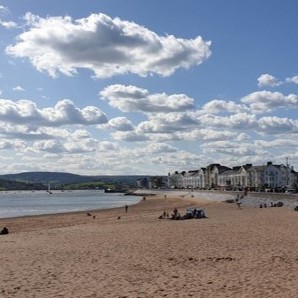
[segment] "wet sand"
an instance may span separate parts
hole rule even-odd
[[[298,289],[298,213],[286,208],[255,208],[244,206],[240,209],[234,204],[171,195],[150,197],[133,206],[129,206],[127,214],[123,208],[92,212],[90,217],[84,212],[65,214],[7,219],[0,219],[0,227],[7,226],[10,231],[9,235],[0,236],[1,264],[0,269],[0,297],[38,297],[81,297],[238,297],[297,297]],[[204,208],[208,217],[204,219],[178,220],[158,219],[164,210],[171,212],[176,206],[182,215],[187,206],[198,206]]]

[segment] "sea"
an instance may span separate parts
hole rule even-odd
[[[99,190],[86,190],[64,191],[58,191],[54,190],[50,192],[42,191],[4,191],[0,192],[0,218],[6,218],[26,216],[36,215],[53,214],[81,211],[108,209],[128,205],[132,205],[138,203],[142,198],[138,196],[125,195],[121,193],[105,193]]]

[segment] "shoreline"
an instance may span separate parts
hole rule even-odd
[[[115,217],[115,214],[119,214],[117,217],[125,214],[125,207],[112,207],[114,208],[97,209],[93,209],[82,211],[73,211],[69,212],[22,216],[5,218],[0,218],[0,228],[1,230],[4,226],[11,227],[10,231],[13,232],[38,230],[40,227],[44,227],[44,221],[48,224],[47,228],[65,227],[72,226],[79,224],[85,224],[90,223],[91,219],[95,215],[95,221],[105,220],[111,217]],[[143,205],[146,201],[157,200],[160,202],[167,198],[171,198],[176,200],[176,206],[185,206],[208,205],[211,203],[222,203],[235,206],[236,202],[228,203],[227,200],[232,199],[234,200],[237,196],[237,192],[225,193],[227,192],[199,191],[195,191],[193,192],[181,190],[138,190],[134,192],[134,196],[140,196],[140,201],[132,205],[128,205],[130,210],[144,210]],[[243,207],[252,209],[259,208],[259,205],[266,203],[270,207],[269,202],[288,199],[293,200],[292,204],[284,204],[282,208],[293,209],[298,203],[298,197],[288,196],[274,200],[270,194],[256,194],[260,197],[252,197],[249,195],[240,200]],[[162,211],[163,202],[160,207],[160,213]],[[145,201],[141,198],[147,197]],[[87,216],[87,214],[91,214],[93,216]]]
[[[91,222],[98,222],[106,220],[114,220],[118,218],[118,216],[128,216],[131,214],[130,210],[134,211],[134,215],[138,214],[142,212],[146,213],[158,210],[163,211],[161,206],[166,206],[168,201],[163,198],[163,196],[155,195],[148,195],[144,201],[141,197],[139,202],[128,206],[128,213],[126,214],[124,206],[111,208],[69,212],[48,214],[23,216],[6,218],[0,218],[0,226],[1,230],[5,226],[9,228],[10,233],[26,232],[44,229],[51,229],[67,227],[78,225],[87,224]],[[184,206],[195,205],[195,202],[191,200],[182,200],[172,195],[172,199],[176,202],[173,206]],[[153,200],[158,200],[158,204],[151,204]],[[95,219],[92,217],[95,216]]]

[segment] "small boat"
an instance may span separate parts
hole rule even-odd
[[[48,188],[47,192],[50,194],[52,194],[51,187],[50,188],[50,183],[48,183]]]

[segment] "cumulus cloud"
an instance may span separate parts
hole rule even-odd
[[[177,152],[178,150],[178,149],[168,144],[162,143],[150,143],[145,149],[146,152],[149,153],[162,153]]]
[[[282,83],[277,78],[271,75],[267,74],[263,74],[257,79],[258,81],[258,85],[259,87],[263,87],[267,86],[274,87],[278,86]]]
[[[26,148],[26,143],[24,141],[18,140],[7,140],[1,139],[0,142],[0,149],[3,150],[11,150],[22,149]]]
[[[286,81],[287,83],[291,83],[298,84],[298,76],[294,76],[290,78],[285,79],[287,80]]]
[[[81,129],[73,131],[69,131],[65,130],[63,133],[63,136],[57,137],[52,136],[52,139],[44,140],[39,140],[34,142],[32,148],[36,152],[45,152],[55,154],[61,154],[65,153],[72,154],[78,154],[91,152],[95,152],[99,147],[99,140],[93,139],[88,131]],[[53,131],[49,133],[53,133]]]
[[[259,131],[260,131],[267,134],[282,134],[287,133],[285,134],[294,133],[298,133],[298,120],[295,120],[286,118],[282,118],[274,116],[275,117],[263,117],[258,121]]]
[[[205,154],[209,154],[212,153],[228,155],[241,157],[239,156],[253,156],[258,153],[256,149],[252,144],[248,143],[228,141],[215,141],[217,142],[212,142],[206,143],[201,146],[204,150],[203,150]]]
[[[149,137],[143,134],[140,134],[134,131],[125,131],[127,132],[121,131],[117,131],[111,134],[114,139],[116,140],[130,142],[136,142],[145,141],[149,140]]]
[[[226,130],[216,130],[209,128],[203,128],[201,129],[195,129],[189,132],[180,132],[176,134],[181,140],[188,140],[195,141],[199,140],[208,141],[222,140],[231,139],[238,141],[242,141],[248,139],[249,137],[246,133],[242,133]]]
[[[250,110],[247,106],[235,103],[234,101],[229,101],[219,100],[215,99],[210,101],[204,105],[202,106],[201,113],[208,113],[215,114],[228,112],[226,113],[237,113],[246,112]]]
[[[241,101],[242,102],[249,105],[253,113],[263,113],[270,112],[278,108],[298,108],[298,96],[294,94],[290,94],[286,96],[279,92],[261,91],[258,92],[254,92],[242,98]]]
[[[257,125],[257,120],[256,115],[245,113],[237,113],[239,114],[235,114],[228,116],[218,116],[210,114],[202,115],[199,119],[201,123],[203,123],[205,127],[222,128],[234,129],[239,130],[246,130],[255,128]]]
[[[48,72],[52,77],[56,77],[59,73],[70,76],[76,74],[79,67],[91,70],[97,78],[103,78],[121,74],[131,73],[143,76],[153,73],[163,76],[168,76],[172,74],[179,68],[189,68],[195,65],[199,65],[211,55],[210,47],[212,42],[205,41],[199,36],[193,39],[187,39],[177,38],[171,35],[161,36],[138,24],[116,18],[112,18],[104,14],[92,14],[85,18],[74,20],[70,17],[50,17],[44,18],[27,13],[25,17],[27,24],[27,30],[18,36],[16,44],[6,47],[7,54],[17,57],[28,58],[36,69],[43,72]]]
[[[118,117],[111,119],[108,123],[108,125],[116,130],[123,131],[129,131],[134,130],[134,127],[131,121],[124,117]]]
[[[278,138],[280,139],[270,140],[271,141],[263,140],[258,140],[254,141],[255,146],[261,147],[264,148],[276,148],[281,147],[285,148],[292,147],[297,147],[298,145],[298,139],[294,138],[289,138],[283,139],[285,138]]]
[[[108,141],[103,141],[99,143],[98,148],[99,151],[109,151],[107,152],[114,151],[118,151],[119,149],[119,148],[118,144]]]
[[[33,148],[37,151],[44,151],[54,153],[58,153],[65,152],[65,149],[61,141],[57,140],[44,140],[35,142]]]
[[[194,126],[200,124],[195,113],[160,113],[158,114],[153,114],[148,116],[148,121],[144,121],[139,124],[136,129],[140,133],[170,133],[179,131],[183,131],[189,129]]]
[[[25,124],[33,127],[44,126],[56,126],[76,124],[87,125],[106,123],[107,122],[107,118],[105,114],[97,108],[93,106],[88,106],[80,110],[72,101],[66,99],[58,102],[54,107],[39,109],[34,102],[27,100],[20,100],[16,102],[4,99],[0,99],[0,121],[5,121],[16,124]]]
[[[178,94],[168,95],[164,93],[149,94],[148,90],[139,88],[135,86],[126,86],[117,84],[115,85],[111,85],[103,89],[99,94],[103,100],[107,101],[111,106],[116,108],[124,112],[131,112],[135,111],[144,112],[167,112],[184,111],[194,109],[194,100],[183,94]]]

